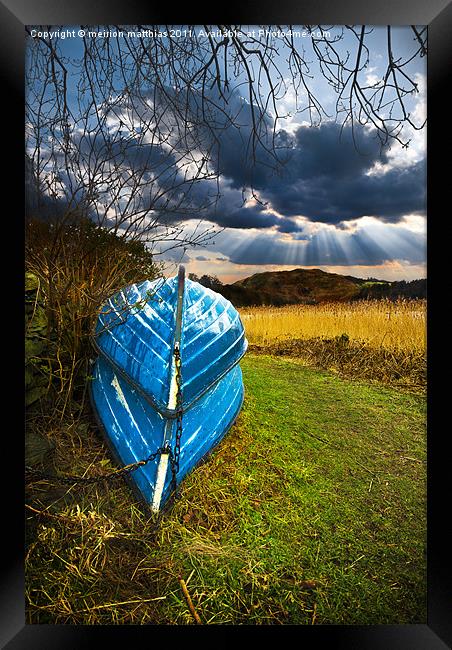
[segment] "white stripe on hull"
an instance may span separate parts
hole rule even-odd
[[[152,509],[155,513],[159,511],[161,499],[165,482],[168,466],[169,454],[161,454],[160,461],[158,467],[156,481],[153,498]]]
[[[157,512],[159,510],[168,467],[169,454],[161,454],[157,472],[157,476],[153,498],[152,509]],[[175,357],[173,354],[172,362],[170,390],[168,404],[168,409],[175,409],[177,405],[177,394],[178,388],[176,374],[176,366]],[[165,428],[164,443],[171,440],[172,424],[172,420],[169,420]]]

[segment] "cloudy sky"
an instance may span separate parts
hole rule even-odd
[[[304,112],[296,112],[295,93],[290,84],[288,66],[281,55],[280,69],[287,72],[287,88],[278,108],[288,118],[278,121],[279,143],[284,146],[281,156],[283,164],[275,168],[262,150],[253,168],[245,154],[247,137],[251,124],[251,113],[239,85],[230,91],[229,107],[237,105],[242,128],[226,128],[220,135],[221,145],[218,160],[220,197],[214,208],[200,214],[206,226],[215,228],[217,233],[208,245],[184,251],[176,249],[163,255],[168,261],[168,274],[172,274],[178,263],[183,262],[189,272],[214,274],[227,283],[263,271],[289,269],[300,267],[313,268],[360,277],[374,277],[391,280],[426,277],[426,128],[419,131],[406,124],[402,133],[404,140],[411,140],[408,149],[395,142],[382,148],[371,128],[352,129],[336,116],[335,104],[337,96],[316,65],[311,65],[312,84],[327,115],[313,126]],[[404,69],[418,85],[419,92],[407,100],[407,107],[415,124],[422,124],[426,116],[426,59],[417,57]],[[374,84],[386,69],[386,27],[375,27],[369,37],[370,51],[369,64],[363,74],[368,85]],[[416,47],[410,27],[393,29],[393,51],[407,59]],[[59,44],[71,57],[77,54],[77,40],[69,38]],[[340,44],[344,50],[356,48],[356,44],[347,35]],[[199,226],[199,220],[185,218],[184,227],[189,231]],[[201,197],[210,190],[200,182],[195,192]],[[339,28],[331,28],[332,36],[339,33]],[[268,120],[271,126],[273,117],[270,109]]]

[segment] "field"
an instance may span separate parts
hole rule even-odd
[[[283,307],[264,307],[242,308],[240,312],[250,344],[265,345],[289,339],[332,338],[345,335],[353,341],[365,341],[370,347],[377,348],[381,347],[398,351],[404,350],[425,352],[426,340],[426,300],[399,300],[394,302],[387,300],[366,301],[324,303],[317,305],[299,305]]]
[[[426,300],[373,300],[344,303],[324,303],[317,305],[301,305],[282,307],[256,307],[239,309],[252,351],[297,358],[312,366],[336,372],[345,377],[366,379],[416,391],[424,391],[426,387]]]
[[[154,519],[136,503],[122,481],[117,487],[55,488],[42,481],[29,493],[27,573],[28,623],[129,624],[194,624],[178,578],[184,578],[195,608],[204,624],[380,624],[421,623],[426,621],[426,571],[424,550],[426,530],[425,404],[422,396],[348,380],[303,365],[298,361],[248,353],[242,363],[247,395],[238,421],[209,460],[185,479],[180,499],[156,528]],[[51,435],[57,445],[58,472],[94,475],[111,469],[109,454],[89,419]]]

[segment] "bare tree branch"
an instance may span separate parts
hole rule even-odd
[[[240,154],[249,172],[249,192],[260,203],[253,181],[254,169],[263,165],[278,169],[284,163],[287,138],[282,138],[285,117],[280,107],[289,90],[295,95],[294,113],[307,113],[312,126],[331,117],[316,93],[317,70],[335,96],[336,119],[351,127],[353,138],[357,128],[371,128],[384,146],[393,140],[408,147],[403,128],[422,129],[425,123],[416,124],[407,106],[407,100],[419,91],[408,64],[427,53],[426,29],[412,26],[413,52],[401,58],[394,50],[391,26],[387,26],[387,69],[378,81],[368,80],[369,43],[372,27],[347,25],[339,29],[326,26],[256,26],[251,30],[239,25],[203,25],[204,37],[192,26],[82,26],[86,33],[79,43],[80,55],[71,59],[64,55],[61,39],[33,35],[30,26],[28,32],[27,64],[26,151],[32,172],[30,178],[42,207],[50,198],[60,209],[60,219],[72,219],[75,213],[85,215],[118,235],[146,240],[150,246],[167,242],[169,246],[201,245],[212,237],[211,225],[185,230],[186,222],[208,220],[220,197],[222,142],[234,132],[243,144]],[[89,31],[121,31],[123,36],[89,36]],[[294,38],[294,31],[305,29],[308,39]],[[36,30],[43,33],[51,28],[38,26]]]

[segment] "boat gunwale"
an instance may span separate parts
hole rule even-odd
[[[101,349],[94,337],[92,342],[98,352],[107,360],[126,382],[139,392],[142,396],[159,414],[168,419],[174,419],[178,417],[179,409],[169,409],[163,406],[148,393],[144,390],[142,386],[133,380],[128,374],[108,353]],[[206,387],[197,395],[193,399],[189,405],[182,405],[182,415],[190,410],[195,403],[209,390],[214,386],[231,370],[239,363],[245,354],[248,348],[248,342],[245,336],[245,344],[244,349],[239,358],[236,360],[221,373],[215,381],[211,383]]]

